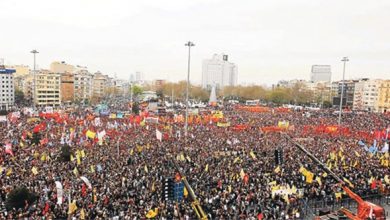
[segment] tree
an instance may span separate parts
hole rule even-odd
[[[323,108],[331,108],[332,107],[332,103],[331,102],[326,100],[327,101],[323,101]]]
[[[134,102],[132,105],[132,112],[137,115],[138,115],[140,110],[139,103],[138,102]]]
[[[71,151],[69,146],[67,145],[65,145],[61,147],[61,158],[60,156],[61,161],[65,162],[69,162],[71,158]]]
[[[23,187],[18,187],[13,190],[9,193],[7,198],[6,201],[6,209],[9,210],[23,208],[25,207],[26,203],[31,204],[37,199],[37,196],[29,191],[26,187],[22,186]]]
[[[137,85],[134,85],[131,87],[133,95],[136,97],[137,97],[143,93],[143,91],[142,87],[141,87]]]
[[[15,89],[15,103],[20,104],[26,101],[24,95],[23,91],[19,90],[20,89]]]
[[[277,88],[269,92],[267,96],[267,100],[268,100],[276,104],[279,104],[288,103],[289,99],[288,89],[284,88]]]

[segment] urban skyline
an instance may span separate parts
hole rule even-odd
[[[28,1],[5,1],[1,3],[4,10],[0,16],[5,22],[2,27],[13,34],[0,36],[2,42],[7,42],[0,45],[1,57],[7,58],[6,64],[26,64],[32,67],[32,58],[29,52],[33,47],[41,52],[37,56],[37,66],[48,66],[52,60],[64,60],[74,64],[87,65],[92,72],[116,73],[118,77],[128,79],[128,74],[138,71],[145,73],[151,78],[167,78],[172,81],[186,80],[186,50],[183,43],[190,39],[197,45],[192,52],[191,82],[201,83],[202,60],[214,53],[226,53],[240,68],[239,82],[253,82],[257,84],[274,84],[280,79],[307,78],[312,64],[327,64],[332,66],[333,80],[341,80],[343,64],[339,60],[346,55],[351,59],[347,65],[346,78],[386,78],[390,73],[390,64],[388,60],[390,50],[387,40],[390,34],[389,24],[382,22],[389,19],[388,11],[390,3],[386,1],[376,1],[375,4],[356,1],[331,2],[327,1],[275,1],[271,3],[255,1],[249,1],[244,5],[234,1],[210,1],[200,0],[188,2],[177,1],[145,3],[141,2],[131,3],[131,8],[127,1],[117,1],[115,5],[105,1],[92,2],[69,1],[65,4],[59,4],[49,1],[41,1],[41,5]],[[62,34],[52,37],[53,32]],[[350,11],[345,14],[345,7]],[[197,16],[200,12],[205,16]]]

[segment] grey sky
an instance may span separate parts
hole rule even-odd
[[[202,59],[211,57],[213,53],[223,52],[229,55],[229,59],[238,65],[239,81],[260,84],[270,84],[282,79],[302,78],[308,80],[311,64],[332,64],[333,79],[340,79],[342,68],[341,58],[348,55],[350,59],[347,68],[347,78],[365,77],[390,79],[390,1],[386,0],[363,1],[357,0],[241,0],[168,0],[142,1],[120,0],[68,0],[64,1],[46,0],[0,0],[1,13],[0,56],[6,60],[6,64],[32,64],[31,48],[39,50],[38,65],[47,69],[51,61],[55,60],[88,66],[91,71],[99,70],[108,74],[116,73],[120,78],[128,79],[129,74],[140,70],[148,79],[165,78],[172,80],[186,79],[187,51],[183,44],[190,39],[197,45],[193,48],[191,80],[197,82],[201,80],[201,63]]]

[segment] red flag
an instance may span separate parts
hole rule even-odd
[[[12,150],[12,146],[11,143],[7,143],[5,146],[5,153],[7,153],[13,156],[14,156],[14,154]]]
[[[83,182],[82,186],[82,190],[81,188],[82,194],[83,195],[81,196],[86,197],[87,193],[86,190],[86,186]]]

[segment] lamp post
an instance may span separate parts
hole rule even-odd
[[[35,111],[36,108],[36,103],[37,99],[36,94],[36,54],[40,52],[36,51],[38,50],[35,50],[35,49],[30,52],[31,54],[32,52],[34,61],[33,72],[34,76],[33,89],[33,105]]]
[[[191,47],[196,45],[193,42],[189,41],[184,45],[187,46],[188,46],[188,67],[187,78],[186,95],[186,104],[185,121],[185,137],[187,137],[188,131],[188,110],[189,86],[190,67],[190,57]]]
[[[341,89],[340,103],[339,110],[338,124],[340,127],[341,123],[342,110],[343,100],[344,92],[345,76],[345,72],[346,62],[350,61],[349,60],[348,57],[342,57],[344,58],[340,61],[344,62],[343,69],[343,73]]]

